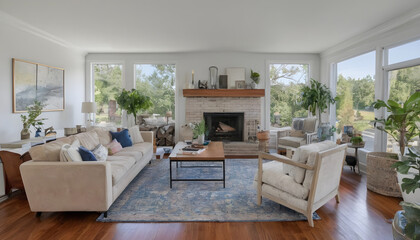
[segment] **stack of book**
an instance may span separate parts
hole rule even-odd
[[[189,146],[187,146],[179,150],[178,154],[189,155],[196,155],[201,153],[207,149],[203,148],[197,148]]]

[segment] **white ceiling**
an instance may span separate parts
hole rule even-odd
[[[274,52],[297,53],[318,53],[347,39],[364,32],[387,21],[402,15],[413,9],[420,7],[420,0],[218,0],[95,0],[0,0],[0,11],[1,11],[72,45],[89,52],[173,52],[218,51]]]

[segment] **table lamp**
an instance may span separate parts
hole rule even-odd
[[[167,123],[168,124],[170,116],[171,118],[172,116],[172,111],[167,111],[166,113]]]
[[[94,114],[96,111],[96,103],[94,102],[82,102],[82,108],[81,112],[87,114],[87,119],[86,126],[89,127],[93,125],[94,124],[93,119],[92,117],[91,119],[91,114]]]

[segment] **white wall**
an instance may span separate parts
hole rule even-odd
[[[91,53],[86,56],[86,99],[92,98],[92,90],[91,67],[91,63],[123,63],[125,86],[128,90],[134,87],[134,64],[139,63],[171,63],[176,64],[176,130],[185,122],[185,104],[185,99],[182,95],[182,90],[185,86],[186,81],[191,80],[191,73],[194,69],[196,81],[209,79],[209,66],[217,66],[219,70],[219,74],[225,74],[225,68],[234,67],[242,67],[246,68],[246,80],[249,82],[250,69],[261,74],[261,80],[258,88],[264,88],[269,90],[268,71],[268,64],[273,62],[286,63],[303,63],[310,64],[310,77],[319,79],[319,54],[276,54],[254,53],[228,52],[198,52],[196,53],[172,53],[162,54],[158,53],[154,54],[128,53]],[[262,102],[262,123],[266,129],[269,125],[269,100],[269,91],[266,91],[266,97]]]
[[[56,129],[62,129],[65,127],[73,127],[77,124],[84,124],[84,119],[81,110],[81,102],[85,99],[84,58],[85,53],[65,47],[17,27],[14,22],[9,23],[0,16],[0,31],[1,35],[0,40],[0,94],[1,98],[0,111],[0,143],[14,141],[20,139],[20,132],[22,128],[22,124],[18,113],[12,113],[12,58],[16,58],[63,68],[65,69],[65,110],[56,112],[45,112],[40,115],[49,119],[44,122],[46,127],[52,126]],[[32,137],[35,131],[32,128]]]

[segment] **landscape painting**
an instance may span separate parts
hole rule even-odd
[[[13,89],[14,105],[13,112],[26,112],[28,106],[32,105],[37,100],[43,104],[43,111],[57,111],[64,110],[64,69],[49,66],[16,59],[13,59]]]

